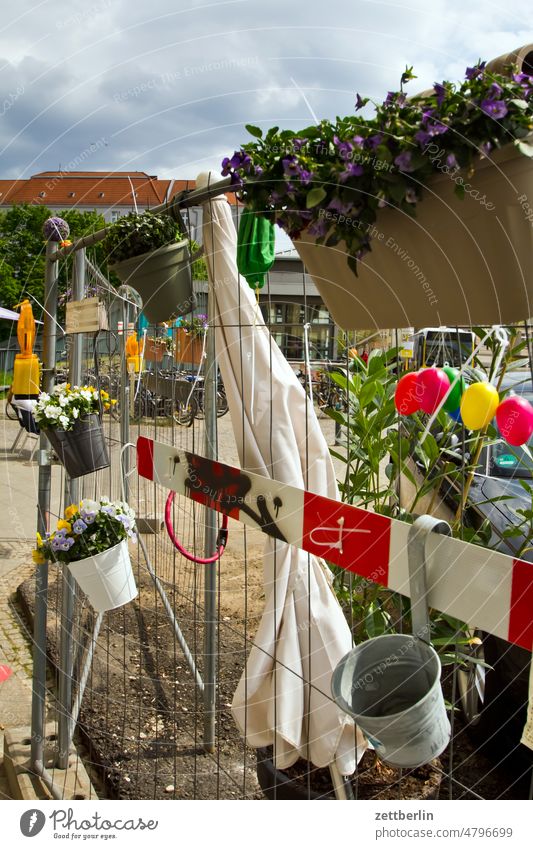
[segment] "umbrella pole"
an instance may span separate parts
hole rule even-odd
[[[203,745],[206,752],[211,753],[215,752],[216,684],[217,637],[217,564],[210,563],[204,566],[204,606],[205,611],[204,634],[204,722]],[[217,369],[215,343],[215,289],[211,286],[208,296],[208,321],[205,369],[204,391],[205,419],[205,458],[217,459],[217,422],[216,413]],[[205,557],[210,557],[217,547],[217,519],[215,510],[205,507]]]
[[[352,787],[349,778],[341,774],[337,765],[336,760],[335,760],[330,763],[329,768],[336,799],[339,800],[353,800],[354,796]]]

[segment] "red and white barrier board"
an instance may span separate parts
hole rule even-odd
[[[407,550],[408,524],[327,498],[145,438],[141,436],[137,442],[137,468],[139,475],[260,530],[273,537],[303,549],[362,577],[409,597],[409,584]],[[429,606],[530,650],[533,644],[533,564],[478,546],[437,534],[430,534],[427,543],[426,575]]]

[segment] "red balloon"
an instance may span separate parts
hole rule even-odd
[[[513,395],[503,400],[498,407],[496,413],[496,421],[501,435],[509,445],[520,446],[527,443],[533,432],[533,407],[527,399],[517,395]]]
[[[399,380],[396,388],[394,400],[397,411],[402,415],[410,415],[420,409],[420,401],[418,385],[418,372],[413,372],[405,375]]]
[[[445,372],[441,369],[432,367],[423,370],[419,373],[418,380],[420,408],[426,413],[431,414],[435,411],[450,388],[450,381]]]

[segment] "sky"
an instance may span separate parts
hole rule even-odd
[[[533,9],[526,4],[471,0],[409,0],[405,3],[376,0],[295,0],[149,0],[72,0],[61,5],[54,0],[3,0],[0,21],[0,177],[26,177],[44,170],[139,170],[164,178],[193,178],[202,170],[220,171],[220,160],[249,139],[244,124],[303,128],[319,118],[352,115],[356,91],[381,101],[389,89],[397,89],[404,66],[413,65],[418,78],[409,85],[413,94],[443,79],[461,80],[465,69],[479,58],[489,59],[533,40]]]

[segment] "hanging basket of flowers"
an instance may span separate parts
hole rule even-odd
[[[58,384],[51,393],[41,393],[35,407],[34,416],[42,431],[44,431],[55,452],[71,478],[76,478],[107,467],[110,463],[107,446],[101,422],[101,411],[109,408],[115,401],[110,399],[108,393],[90,386],[78,387],[67,384]]]
[[[127,542],[136,542],[135,514],[128,505],[121,501],[111,502],[106,496],[97,501],[84,499],[79,505],[71,505],[65,512],[65,518],[59,520],[56,530],[45,541],[38,535],[34,558],[37,563],[47,560],[65,564],[94,609],[99,613],[114,609],[127,603],[138,595]]]
[[[176,242],[177,225],[170,215],[160,215],[148,212],[143,214],[131,213],[123,217],[109,229],[103,244],[108,257],[110,270],[114,271],[123,283],[133,287],[142,298],[144,315],[152,325],[167,320],[171,314],[181,315],[190,311],[196,304],[192,280],[191,257],[187,238]]]
[[[358,115],[320,123],[298,132],[273,128],[264,135],[259,127],[247,127],[255,139],[223,162],[222,172],[239,185],[245,206],[279,224],[288,233],[336,322],[345,328],[511,323],[531,316],[533,285],[529,268],[533,245],[533,78],[516,67],[504,75],[494,73],[482,62],[467,70],[463,84],[436,83],[430,91],[409,99],[402,88],[414,75],[409,67],[402,76],[400,92],[391,92],[369,120]],[[368,102],[357,94],[356,112]]]

